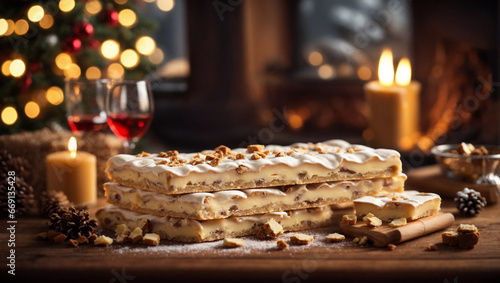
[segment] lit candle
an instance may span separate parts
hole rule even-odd
[[[369,128],[365,135],[365,137],[372,146],[390,148],[406,151],[410,150],[415,144],[419,135],[419,96],[421,87],[420,83],[411,80],[411,66],[409,60],[404,57],[399,63],[394,77],[394,71],[392,53],[390,50],[384,50],[380,59],[378,73],[379,81],[372,81],[366,84],[364,89],[369,111],[369,118],[368,120]]]
[[[77,144],[76,140],[73,136],[69,141],[68,146],[68,151],[55,152],[46,156],[47,170],[47,189],[51,190],[62,191],[65,193],[70,201],[77,205],[87,205],[96,203],[96,157],[92,154],[85,152],[77,151]]]

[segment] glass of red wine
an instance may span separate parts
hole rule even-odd
[[[122,81],[114,83],[108,93],[106,101],[107,123],[114,134],[122,140],[126,152],[129,153],[135,148],[135,143],[144,135],[150,124],[153,116],[154,106],[151,88],[149,82],[145,80],[139,80],[137,81]]]
[[[79,135],[90,132],[104,132],[107,128],[105,102],[106,96],[110,86],[111,81],[106,79],[94,80],[83,80],[67,79],[65,82],[65,97],[68,123],[73,133]]]

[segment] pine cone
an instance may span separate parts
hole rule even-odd
[[[89,219],[89,215],[88,212],[78,210],[73,207],[60,207],[56,212],[51,214],[49,222],[49,229],[54,230],[63,234],[67,235],[68,239],[76,239],[80,236],[85,236],[83,237],[89,238],[92,234],[97,225],[96,219]]]
[[[9,215],[9,191],[15,202],[15,216],[17,217],[24,214],[34,206],[34,198],[33,189],[25,180],[23,176],[27,176],[28,172],[27,168],[28,168],[26,160],[20,157],[14,157],[5,150],[0,150],[0,215],[5,216]],[[15,191],[11,189],[11,184],[14,184]],[[8,179],[14,176],[16,180]],[[9,172],[13,172],[13,175],[9,175]],[[15,195],[12,194],[13,191]]]
[[[59,191],[45,191],[41,193],[39,200],[39,211],[42,216],[46,218],[50,218],[53,213],[56,213],[59,208],[71,206],[71,204],[64,193],[65,192]]]
[[[480,213],[487,203],[485,198],[478,192],[472,189],[464,188],[464,190],[457,192],[457,197],[454,198],[454,200],[457,204],[457,207],[459,210],[461,212],[468,215],[475,215]]]

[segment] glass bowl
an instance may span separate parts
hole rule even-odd
[[[436,160],[440,165],[443,173],[453,179],[466,182],[478,184],[485,183],[497,185],[500,185],[500,146],[483,145],[488,150],[489,154],[485,155],[469,155],[457,153],[455,150],[461,145],[457,144],[447,144],[436,146],[431,149],[431,153],[435,156]],[[478,145],[476,148],[480,147],[482,145]]]

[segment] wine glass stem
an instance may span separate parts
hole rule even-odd
[[[135,143],[132,141],[128,140],[124,140],[123,143],[124,149],[126,154],[128,154],[132,153],[132,152],[135,148]]]

